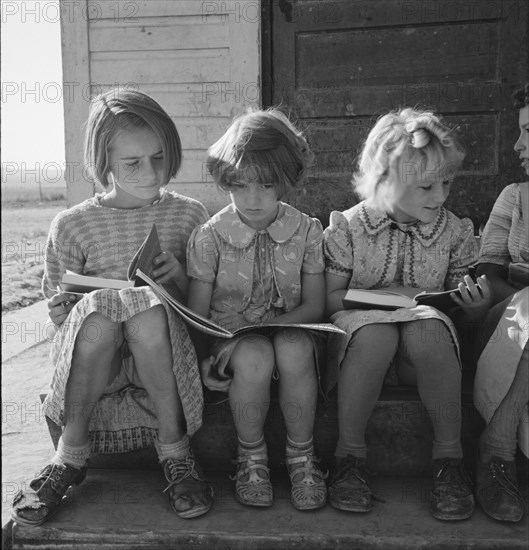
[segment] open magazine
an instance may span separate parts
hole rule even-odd
[[[136,272],[138,277],[142,279],[161,296],[165,299],[172,308],[188,323],[200,331],[217,337],[226,338],[230,338],[245,333],[266,329],[286,327],[291,327],[342,334],[346,334],[343,330],[330,323],[276,323],[272,322],[265,325],[250,325],[231,331],[226,329],[188,308],[175,298],[161,285],[155,282],[139,268]]]
[[[450,295],[454,293],[459,296],[460,293],[458,289],[437,292],[433,291],[426,291],[417,292],[418,289],[397,287],[395,290],[392,286],[387,288],[363,290],[365,289],[349,289],[342,301],[345,309],[372,309],[393,310],[401,308],[410,308],[422,305],[430,306],[445,312],[448,310],[458,306],[452,299]]]

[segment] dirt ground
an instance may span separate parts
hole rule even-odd
[[[46,393],[52,373],[48,358],[49,344],[45,342],[27,350],[21,354],[2,363],[2,526],[8,520],[13,496],[30,478],[46,464],[53,455],[54,450],[40,406],[39,394]],[[43,253],[50,222],[57,213],[66,208],[66,202],[62,200],[49,202],[2,202],[2,313],[19,309],[42,299],[40,287],[43,270]]]
[[[49,462],[55,452],[41,408],[39,394],[47,393],[52,374],[51,365],[48,360],[49,343],[44,342],[2,363],[2,526],[8,521],[13,497],[15,493]]]
[[[49,227],[52,220],[57,213],[66,208],[66,202],[62,200],[41,203],[35,202],[14,202],[2,203],[2,235],[1,239],[2,247],[2,313],[30,305],[35,302],[42,299],[40,287],[43,270],[43,254]]]

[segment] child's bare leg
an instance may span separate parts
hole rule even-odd
[[[294,507],[301,510],[318,509],[326,504],[327,492],[323,474],[317,466],[314,454],[313,435],[315,413],[317,401],[317,376],[315,371],[313,343],[310,337],[305,331],[293,328],[282,330],[274,336],[274,346],[277,366],[279,371],[279,399],[287,430],[286,462],[292,484],[291,501]]]
[[[154,404],[159,427],[158,440],[163,443],[173,443],[182,439],[186,433],[183,427],[183,413],[180,401],[175,377],[173,371],[172,349],[165,310],[159,305],[136,315],[125,323],[125,336],[134,359],[135,367],[143,386]]]
[[[401,324],[401,352],[406,356],[413,367],[401,368],[398,373],[401,381],[409,385],[417,385],[418,391],[432,422],[434,437],[432,456],[434,460],[447,457],[458,459],[462,459],[461,434],[461,368],[450,332],[445,323],[437,319],[426,319]]]
[[[86,470],[85,466],[90,454],[91,447],[88,430],[91,413],[109,381],[119,372],[120,356],[116,353],[122,342],[119,326],[100,314],[95,313],[88,315],[80,328],[75,343],[70,371],[65,394],[65,427],[51,464],[47,465],[37,477],[31,481],[27,489],[18,493],[14,499],[12,517],[17,522],[30,525],[40,525],[54,515],[69,486],[81,483],[85,476]]]
[[[103,393],[105,388],[118,373],[121,365],[121,358],[118,351],[123,342],[120,325],[113,322],[99,313],[91,313],[84,321],[76,338],[71,367],[65,393],[65,425],[62,437],[63,441],[69,445],[78,446],[87,442],[89,422],[93,409]]]
[[[153,402],[158,422],[158,439],[155,446],[167,480],[171,505],[176,514],[183,518],[193,518],[204,514],[211,508],[213,497],[212,489],[194,458],[189,446],[189,439],[184,428],[183,412],[173,369],[172,351],[166,313],[163,306],[159,305],[138,314],[125,323],[124,334],[134,359],[135,367],[143,386]]]
[[[397,349],[399,337],[398,326],[390,324],[374,324],[362,327],[353,334],[345,357],[342,361],[338,384],[338,406],[339,438],[335,454],[335,462],[328,489],[329,501],[332,506],[341,510],[356,512],[368,512],[373,508],[374,498],[368,484],[366,464],[367,448],[365,440],[365,432],[367,424],[380,393],[384,378]]]
[[[238,436],[238,465],[236,479],[236,499],[243,504],[253,506],[271,506],[273,499],[272,486],[269,477],[267,450],[263,432],[264,424],[269,406],[270,386],[274,365],[274,352],[271,342],[266,338],[252,334],[240,340],[230,358],[230,365],[234,375],[229,394],[231,408]]]
[[[344,457],[349,454],[365,460],[367,452],[365,433],[366,427],[380,393],[384,378],[397,349],[399,335],[397,326],[389,324],[371,324],[357,330],[352,337],[345,357],[341,365],[338,386],[338,406],[339,438],[335,456]]]
[[[313,433],[317,394],[317,379],[313,356],[313,345],[309,336],[303,330],[290,329],[281,331],[274,336],[274,344],[276,363],[279,373],[279,401],[285,420],[288,437],[293,441],[298,443],[311,441]]]
[[[269,406],[270,396],[270,386],[274,365],[274,350],[269,340],[260,336],[253,335],[241,339],[232,354],[230,360],[230,366],[233,371],[233,380],[230,387],[229,397],[234,420],[239,438],[243,441],[250,443],[258,441],[263,435],[263,429]]]
[[[401,347],[399,351],[406,356],[413,367],[399,370],[399,377],[405,384],[412,384],[416,381],[419,393],[432,422],[434,434],[433,456],[433,487],[431,495],[430,512],[438,520],[462,520],[470,517],[474,509],[474,500],[467,476],[462,467],[461,424],[461,369],[455,346],[447,326],[440,319],[425,319],[406,323],[401,326]]]

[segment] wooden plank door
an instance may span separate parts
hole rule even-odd
[[[490,0],[484,1],[446,0],[270,0],[271,58],[271,102],[285,106],[306,130],[317,157],[317,163],[304,190],[296,191],[290,200],[293,204],[327,223],[330,210],[342,210],[355,202],[350,181],[362,143],[379,114],[401,106],[418,106],[431,108],[443,115],[450,124],[458,126],[467,155],[462,171],[457,178],[447,206],[460,216],[470,216],[478,225],[486,218],[497,195],[504,186],[523,177],[513,151],[513,145],[517,136],[517,112],[512,109],[511,91],[527,80],[529,4],[526,0]]]

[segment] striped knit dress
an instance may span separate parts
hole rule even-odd
[[[52,296],[66,269],[80,274],[126,280],[128,264],[155,222],[162,249],[170,250],[185,267],[187,241],[193,229],[208,220],[209,216],[203,205],[197,201],[165,190],[161,199],[150,205],[135,209],[115,209],[102,206],[98,195],[58,214],[52,222],[45,251],[45,269],[42,288],[47,298]],[[51,384],[51,390],[44,403],[44,413],[57,424],[64,425],[64,402],[66,385],[69,376],[75,340],[79,330],[88,330],[83,323],[88,315],[97,312],[117,323],[125,322],[137,314],[159,304],[163,305],[167,313],[173,358],[173,370],[187,425],[187,432],[191,436],[202,424],[203,395],[200,376],[194,348],[185,324],[164,301],[147,286],[120,290],[98,290],[86,295],[76,304],[52,341],[50,357],[55,369]],[[151,446],[158,430],[154,405],[144,389],[130,383],[134,370],[133,359],[125,343],[122,355],[122,369],[116,380],[108,386],[91,415],[89,427],[93,453],[125,452]]]

